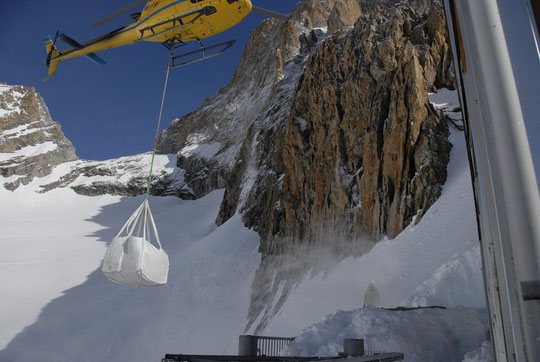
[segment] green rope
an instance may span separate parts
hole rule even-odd
[[[148,180],[146,195],[146,200],[148,200],[149,199],[151,183],[152,177],[153,167],[155,155],[156,152],[154,151],[152,155],[151,167],[150,168]]]
[[[148,180],[146,195],[146,200],[149,199],[152,176],[155,157],[159,138],[160,125],[162,117],[166,93],[171,65],[173,55],[173,51],[171,47],[170,59],[168,63],[165,82],[163,92],[160,111],[158,121],[153,151],[151,163]]]

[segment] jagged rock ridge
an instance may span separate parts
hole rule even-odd
[[[79,160],[71,143],[62,133],[60,125],[52,120],[45,102],[33,87],[11,86],[0,84],[0,184],[5,188],[12,191],[23,185],[28,185],[35,180],[37,192],[46,192],[59,187],[69,187],[79,194],[93,196],[106,194],[128,196],[137,196],[145,193],[147,184],[151,154],[136,155],[107,161],[95,161]],[[154,196],[174,195],[185,199],[194,199],[197,195],[184,183],[184,171],[176,166],[175,156],[159,155],[156,159],[151,191]]]
[[[150,165],[152,153],[143,154],[102,161],[96,161],[80,160],[63,164],[54,170],[54,177],[47,182],[41,182],[39,186],[39,192],[46,192],[61,187],[69,187],[77,193],[82,195],[91,196],[105,195],[134,196],[142,195],[146,193]],[[172,155],[158,155],[155,159],[150,193],[154,196],[175,196],[185,199],[196,199],[195,193],[184,183],[184,171],[176,166],[176,158]]]
[[[49,174],[54,166],[68,161],[77,160],[75,150],[70,141],[65,138],[61,130],[60,125],[51,119],[48,109],[40,95],[33,88],[18,86],[0,85],[0,175],[6,179],[4,187],[12,191],[22,185],[26,185],[36,177],[42,177]]]

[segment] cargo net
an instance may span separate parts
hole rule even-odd
[[[103,262],[102,271],[108,279],[116,283],[139,287],[150,287],[163,285],[167,283],[167,279],[169,267],[169,261],[167,253],[163,250],[152,214],[149,205],[147,198],[131,216],[111,243],[108,248]]]

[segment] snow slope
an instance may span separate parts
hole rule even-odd
[[[0,322],[0,361],[27,361],[39,356],[43,361],[157,361],[166,353],[236,353],[238,335],[244,332],[251,293],[251,284],[260,261],[258,250],[259,236],[253,231],[245,229],[238,214],[219,228],[214,223],[224,191],[216,191],[196,201],[186,201],[173,197],[151,199],[151,206],[164,246],[171,259],[169,282],[164,288],[136,289],[112,284],[98,271],[107,244],[143,199],[107,196],[89,197],[78,195],[68,188],[60,188],[44,194],[35,193],[41,186],[66,173],[60,165],[53,173],[13,192],[0,188],[2,231],[0,235],[0,288],[2,292]],[[407,361],[425,361],[427,355],[444,360],[438,355],[454,344],[459,345],[447,361],[490,361],[489,345],[483,344],[487,327],[485,313],[478,309],[485,305],[480,269],[480,259],[470,178],[462,133],[454,132],[450,138],[454,144],[448,179],[441,197],[417,225],[411,225],[395,239],[382,241],[368,254],[357,258],[351,257],[307,275],[293,288],[265,331],[266,335],[301,336],[295,346],[297,353],[335,354],[342,337],[365,337],[368,349],[381,350],[407,349]],[[453,308],[446,310],[422,310],[402,314],[375,309],[358,309],[363,303],[364,292],[371,281],[376,282],[383,306],[442,305]],[[413,336],[423,334],[427,325],[430,331],[427,343],[429,354],[417,353],[407,345],[417,343]],[[464,331],[456,327],[465,322],[473,326]]]
[[[101,207],[116,202],[119,198],[110,196],[94,198],[80,197],[71,191],[59,190],[41,195],[20,191],[11,193],[0,187],[0,218],[1,222],[0,245],[0,290],[2,291],[0,321],[0,349],[4,348],[11,339],[25,327],[37,321],[41,309],[50,301],[61,296],[64,290],[83,283],[90,272],[100,265],[106,245],[90,235],[99,230],[101,226],[88,220],[98,213]]]
[[[37,321],[12,340],[0,354],[0,361],[25,361],[39,355],[47,361],[120,361],[129,356],[131,361],[146,361],[159,360],[167,352],[197,353],[203,350],[216,353],[236,352],[237,339],[245,323],[252,280],[259,261],[258,252],[258,234],[244,228],[239,217],[235,217],[218,229],[213,223],[224,191],[217,191],[197,201],[184,201],[177,198],[152,198],[151,206],[164,247],[171,259],[169,283],[162,288],[140,289],[120,286],[110,282],[97,269],[104,252],[104,242],[112,239],[120,226],[141,202],[143,198],[102,198],[102,206],[98,213],[85,221],[93,227],[73,225],[61,232],[59,228],[71,222],[69,218],[48,223],[57,230],[48,229],[46,234],[66,234],[72,243],[82,243],[93,239],[94,249],[86,250],[80,244],[74,256],[66,252],[64,243],[47,243],[49,253],[74,264],[85,262],[79,269],[94,270],[83,283],[84,273],[78,278],[56,286],[57,293],[46,295],[51,299],[69,284],[76,287],[66,290],[42,309]],[[36,268],[27,272],[34,274],[42,273],[44,279],[54,284],[65,277],[72,278],[73,269],[42,257],[44,264],[48,263],[49,270]],[[12,272],[11,283],[16,283],[12,291],[20,299],[30,298],[45,292],[49,287],[40,283],[25,296],[20,287],[27,284],[21,270]],[[58,190],[48,198],[66,198],[66,204],[52,202],[48,205],[60,216],[73,208],[68,206],[70,190]],[[13,302],[11,306],[16,320],[24,313],[24,307]],[[34,246],[41,241],[31,228],[27,240],[18,240],[22,244],[34,238]],[[4,345],[11,338],[7,332],[2,335]],[[90,213],[99,202],[95,201],[85,212]],[[0,286],[3,291],[7,280]],[[207,346],[207,339],[214,342]],[[43,200],[42,207],[49,200]]]

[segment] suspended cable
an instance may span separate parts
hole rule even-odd
[[[161,105],[158,120],[154,145],[150,169],[149,174],[146,195],[146,200],[149,199],[153,168],[155,156],[159,139],[160,124],[161,122],[163,111],[166,94],[168,83],[169,75],[172,63],[173,57],[173,50],[171,47],[169,60],[166,73],[166,77],[164,86],[163,91]]]

